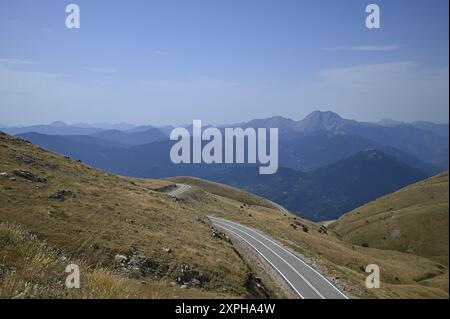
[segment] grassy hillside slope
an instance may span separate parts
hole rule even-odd
[[[448,265],[449,243],[449,174],[446,172],[406,187],[396,192],[369,203],[339,218],[331,227],[341,236],[344,241],[354,244],[360,244],[364,242],[371,247],[382,249],[387,249],[410,253],[436,260]]]
[[[247,296],[248,267],[236,253],[231,244],[210,235],[210,224],[197,221],[199,215],[197,210],[162,193],[153,190],[171,183],[166,181],[140,180],[112,175],[37,147],[25,141],[0,133],[0,223],[20,227],[25,232],[31,232],[42,243],[64,254],[69,261],[76,260],[86,265],[85,269],[106,269],[124,277],[127,285],[134,286],[130,278],[143,279],[149,286],[156,285],[158,293],[144,294],[143,297],[173,296],[192,297]],[[0,279],[5,279],[17,265],[23,262],[21,254],[14,256],[8,248],[11,244],[10,235],[2,235],[0,259],[1,266]],[[133,262],[124,266],[115,260],[117,254],[123,255]],[[61,266],[56,276],[47,278],[50,283],[64,275],[64,267]],[[7,287],[0,287],[2,296],[11,296]]]
[[[270,207],[265,200],[219,184],[187,179],[181,180],[194,186],[179,199],[174,199],[156,190],[172,185],[173,181],[135,179],[112,175],[40,148],[22,140],[0,133],[0,297],[123,297],[166,298],[259,297],[265,294],[251,284],[252,267],[260,262],[249,263],[236,253],[236,247],[225,238],[212,235],[207,215],[215,215],[260,229],[305,256],[330,279],[355,296],[363,298],[430,298],[448,298],[448,285],[441,278],[448,277],[448,266],[440,260],[428,258],[411,253],[366,247],[344,241],[332,231],[324,229],[320,225]],[[64,268],[69,261],[80,265],[83,289],[69,292],[63,287],[65,275]],[[363,268],[370,263],[377,263],[382,270],[382,287],[376,290],[367,290],[364,285],[366,275]],[[268,275],[263,281],[274,296],[281,296]],[[124,255],[127,263],[117,263],[117,254]]]

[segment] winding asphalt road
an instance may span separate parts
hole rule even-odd
[[[208,216],[213,223],[215,225],[246,243],[273,267],[284,279],[298,295],[301,299],[349,299],[327,279],[311,266],[304,261],[293,252],[261,232],[246,226],[220,218]]]
[[[239,239],[248,245],[275,270],[280,274],[301,299],[348,299],[348,297],[344,294],[327,279],[311,266],[304,261],[292,251],[261,232],[252,228],[237,223],[213,216],[208,216],[214,225],[221,228],[226,232]],[[177,197],[192,187],[185,184],[177,184],[177,188],[167,194],[172,197]],[[283,212],[288,212],[280,205],[275,205]]]

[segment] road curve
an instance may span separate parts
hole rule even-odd
[[[172,197],[177,197],[191,188],[191,186],[186,184],[176,184],[177,187],[173,190],[169,192],[167,192],[167,196],[168,195]]]
[[[279,204],[275,202],[271,201],[274,206],[283,213],[287,214],[291,213],[288,210]]]
[[[348,297],[344,294],[327,279],[311,266],[304,261],[293,252],[259,231],[243,225],[217,217],[208,216],[214,225],[235,236],[247,244],[254,250],[278,272],[297,294],[302,299],[348,299]],[[177,197],[191,188],[191,185],[181,184],[177,184],[177,188],[166,194],[172,197]],[[278,204],[274,203],[282,212],[288,212],[285,208]]]
[[[309,265],[294,253],[268,236],[252,228],[230,221],[212,216],[208,216],[214,225],[233,235],[247,244],[254,250],[276,270],[298,295],[302,299],[348,299],[348,297],[337,288],[327,279],[311,266]]]

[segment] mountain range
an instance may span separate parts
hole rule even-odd
[[[314,111],[302,120],[296,121],[281,117],[274,117],[266,119],[253,120],[246,123],[242,123],[235,126],[250,127],[279,127],[280,139],[290,139],[307,135],[314,132],[330,132],[346,134],[362,137],[383,145],[395,148],[408,153],[422,160],[430,163],[442,169],[447,169],[449,156],[448,149],[448,137],[445,133],[448,129],[448,124],[437,124],[429,122],[417,122],[409,124],[400,122],[392,122],[392,125],[386,125],[374,123],[362,122],[342,118],[338,114],[328,111],[324,112],[318,111]]]
[[[279,131],[279,171],[273,176],[259,176],[255,168],[248,165],[212,164],[184,164],[176,165],[171,162],[169,156],[170,149],[174,142],[167,138],[172,127],[135,126],[124,130],[74,126],[57,123],[4,130],[43,147],[66,155],[107,171],[127,176],[153,178],[177,176],[195,176],[228,183],[267,197],[302,215],[315,220],[334,218],[364,203],[426,177],[431,176],[448,169],[448,124],[436,124],[429,122],[406,123],[389,120],[384,120],[377,123],[360,122],[342,118],[337,113],[316,111],[298,121],[279,116],[220,127],[265,128],[277,127]],[[377,161],[369,160],[372,155]],[[185,126],[189,131],[192,126]]]

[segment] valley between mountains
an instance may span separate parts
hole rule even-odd
[[[288,298],[293,297],[292,291],[268,268],[264,261],[251,254],[244,244],[233,239],[212,224],[208,216],[215,216],[256,229],[270,236],[303,258],[342,291],[354,298],[448,298],[448,171],[429,178],[421,176],[417,182],[385,195],[357,207],[331,223],[314,222],[280,208],[269,199],[229,186],[195,177],[174,177],[166,179],[145,179],[120,176],[93,167],[73,158],[53,152],[11,135],[0,132],[0,298]],[[69,263],[80,264],[82,289],[67,290],[64,286],[65,267]],[[381,268],[381,288],[366,289],[364,266],[375,263]],[[191,186],[176,197],[167,195],[178,183]],[[380,153],[363,153],[363,158],[379,159]]]

